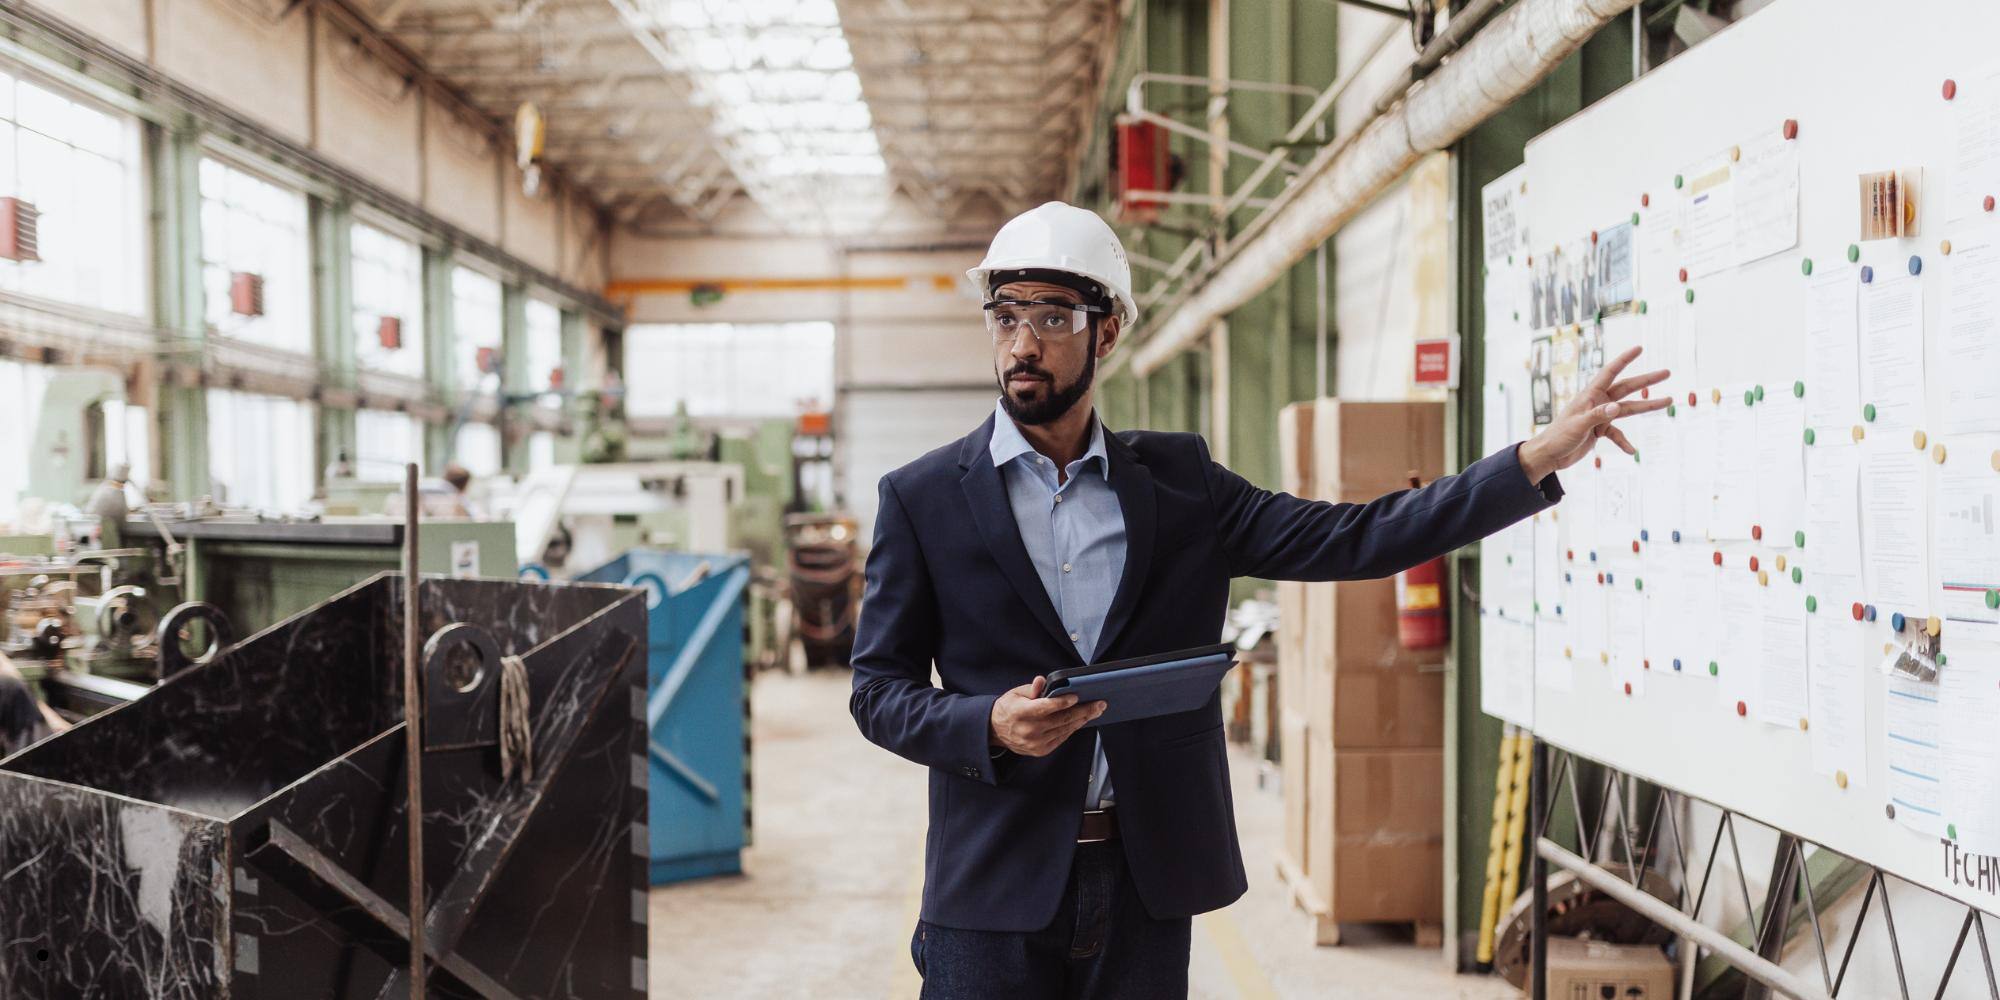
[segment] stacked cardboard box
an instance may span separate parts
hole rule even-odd
[[[1280,594],[1286,640],[1280,645],[1286,807],[1283,869],[1294,883],[1294,896],[1316,917],[1316,939],[1337,943],[1339,923],[1407,921],[1432,937],[1442,913],[1443,651],[1405,651],[1398,642],[1393,580],[1284,585]],[[1288,490],[1316,499],[1362,503],[1406,486],[1411,473],[1428,482],[1443,473],[1443,407],[1433,403],[1347,403],[1324,400],[1287,408],[1280,420]]]

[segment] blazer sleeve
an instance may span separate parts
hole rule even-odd
[[[881,479],[874,541],[865,563],[865,590],[857,622],[853,653],[850,711],[866,739],[914,762],[992,784],[998,783],[1003,762],[989,750],[990,716],[997,695],[975,695],[944,691],[930,683],[938,642],[938,616],[932,580],[912,524],[889,477]]]
[[[1531,483],[1519,464],[1516,444],[1479,460],[1456,475],[1443,477],[1422,488],[1394,492],[1364,504],[1313,501],[1260,489],[1211,459],[1203,442],[1200,455],[1231,575],[1280,580],[1317,581],[1384,578],[1499,531],[1559,501],[1563,492],[1553,472],[1539,483]]]

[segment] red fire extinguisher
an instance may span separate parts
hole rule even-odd
[[[1445,557],[1438,557],[1397,574],[1395,579],[1399,642],[1406,650],[1427,650],[1444,647],[1449,639],[1447,613],[1442,594],[1446,574]],[[1419,478],[1413,474],[1408,478],[1413,489],[1420,485]]]

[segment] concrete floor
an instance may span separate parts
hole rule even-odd
[[[799,677],[763,674],[753,687],[755,845],[745,853],[745,875],[657,888],[651,893],[651,995],[656,998],[915,998],[920,984],[907,948],[918,907],[925,826],[924,777],[919,768],[863,741],[847,713],[848,678],[843,672]],[[1306,997],[1334,1000],[1499,1000],[1519,995],[1496,978],[1452,976],[1443,971],[1441,953],[1387,937],[1377,943],[1325,948],[1312,946],[1307,918],[1293,908],[1272,870],[1282,808],[1275,787],[1259,789],[1257,762],[1231,748],[1236,804],[1251,889],[1244,898],[1225,910],[1196,917],[1191,968],[1192,995],[1203,1000]]]

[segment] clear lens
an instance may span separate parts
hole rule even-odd
[[[1039,341],[1067,338],[1086,329],[1088,324],[1088,311],[1080,305],[1007,302],[994,302],[986,306],[986,325],[996,343],[1012,343],[1024,331],[1032,332]]]

